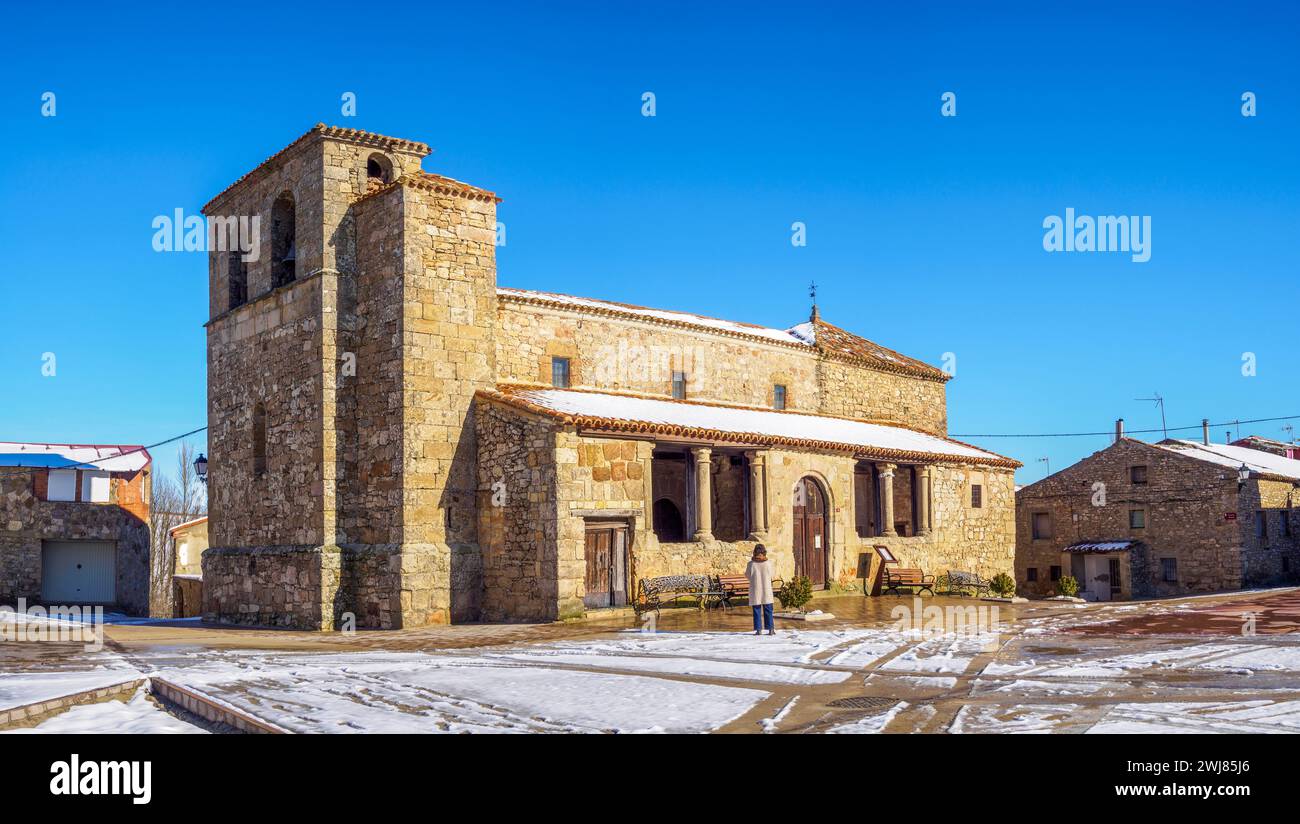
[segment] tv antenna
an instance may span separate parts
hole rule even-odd
[[[1153,392],[1153,397],[1149,398],[1140,398],[1134,400],[1153,402],[1159,407],[1161,415],[1162,429],[1165,439],[1168,439],[1168,435],[1165,412],[1164,399],[1158,392]]]

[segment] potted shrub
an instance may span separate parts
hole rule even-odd
[[[1059,579],[1056,586],[1058,594],[1071,598],[1076,597],[1079,590],[1079,585],[1077,579],[1072,576],[1066,575]]]
[[[1016,587],[1015,581],[1007,573],[1003,572],[994,576],[990,581],[990,590],[996,595],[1000,597],[1010,597],[1014,594]]]
[[[777,593],[777,597],[784,609],[802,612],[805,605],[812,600],[812,582],[807,576],[795,576]]]

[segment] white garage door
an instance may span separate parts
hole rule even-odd
[[[75,606],[85,604],[108,604],[116,601],[115,570],[115,546],[113,542],[76,541],[70,542],[45,541],[43,545],[42,569],[42,598],[48,604]]]

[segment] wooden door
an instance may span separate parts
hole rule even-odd
[[[825,497],[817,483],[811,478],[803,478],[796,487],[793,511],[795,574],[808,577],[814,587],[825,587],[827,579],[827,557],[826,514]]]
[[[585,553],[586,565],[584,605],[589,608],[600,608],[627,605],[626,577],[627,573],[627,531],[625,527],[614,525],[588,525],[585,535]]]

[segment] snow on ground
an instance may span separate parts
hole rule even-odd
[[[866,636],[876,634],[879,630],[846,629],[842,630],[783,631],[774,636],[756,636],[749,633],[725,632],[663,632],[647,633],[636,630],[628,630],[611,639],[575,642],[555,642],[546,646],[563,649],[618,654],[677,655],[724,660],[786,664],[809,663],[819,654]]]
[[[1266,700],[1221,703],[1201,702],[1127,703],[1113,707],[1103,720],[1086,731],[1095,734],[1113,733],[1136,734],[1270,733],[1300,733],[1300,701],[1273,702]]]
[[[78,658],[78,664],[90,666],[73,670],[42,669],[16,672],[9,671],[0,663],[0,710],[39,702],[71,694],[127,682],[141,678],[142,674],[119,656],[109,653],[86,653]]]
[[[839,683],[851,677],[851,673],[793,666],[787,666],[764,663],[748,663],[681,657],[606,655],[592,652],[540,651],[505,653],[489,653],[489,658],[544,665],[548,664],[569,665],[589,668],[649,672],[658,674],[766,682],[795,685],[810,685]]]
[[[999,733],[1044,734],[1054,732],[1062,723],[1070,721],[1072,716],[1081,709],[1078,705],[1067,704],[1053,705],[1017,704],[1012,706],[996,705],[965,705],[957,714],[947,731],[954,734],[971,733]]]
[[[905,641],[898,632],[891,630],[880,630],[870,633],[866,639],[857,642],[832,656],[826,663],[835,666],[855,668],[863,668],[874,663],[903,645]]]
[[[880,734],[898,714],[909,706],[907,702],[899,702],[889,709],[881,713],[867,715],[852,721],[832,727],[827,732],[831,734]]]
[[[113,700],[75,706],[33,727],[0,731],[6,733],[79,734],[110,732],[117,734],[207,734],[204,729],[176,718],[148,700],[142,687],[128,702]]]
[[[416,653],[371,652],[331,654],[295,653],[208,653],[188,665],[162,670],[161,677],[194,688],[270,722],[298,732],[700,732],[712,730],[744,714],[770,694],[761,690],[694,683],[642,676],[595,673],[516,664],[478,657]]]
[[[896,671],[930,673],[963,673],[969,667],[975,656],[990,649],[996,649],[998,636],[990,633],[989,635],[946,635],[925,640],[884,664],[880,669],[884,671]]]

